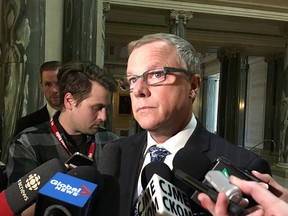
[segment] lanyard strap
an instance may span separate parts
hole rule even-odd
[[[71,157],[72,154],[70,150],[69,150],[60,133],[54,122],[53,118],[51,118],[50,122],[50,126],[52,130],[52,131],[56,138],[61,144]],[[90,145],[88,152],[88,157],[92,159],[93,159],[95,152],[95,146],[96,144],[94,140]]]

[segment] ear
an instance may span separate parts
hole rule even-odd
[[[190,85],[189,97],[190,97],[194,100],[196,97],[200,87],[201,82],[201,78],[200,74],[196,74],[192,76],[189,79],[190,84],[191,86]]]
[[[44,92],[43,88],[44,90],[44,88],[42,84],[42,80],[40,79],[39,83],[40,85],[41,91]]]
[[[76,106],[76,101],[74,99],[73,95],[69,92],[67,93],[66,93],[64,97],[64,101],[63,104],[64,102],[64,107],[67,109],[71,110],[72,108]]]

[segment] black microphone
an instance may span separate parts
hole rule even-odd
[[[137,203],[137,208],[139,216],[150,215],[192,215],[189,204],[189,199],[186,193],[185,193],[173,185],[172,173],[169,167],[165,163],[161,162],[152,162],[147,164],[142,171],[141,177],[142,187],[145,188]],[[147,178],[150,178],[148,184],[147,182]]]
[[[93,211],[93,216],[119,216],[120,204],[120,185],[117,179],[114,177],[110,175],[102,174],[103,180],[103,185],[101,190],[97,195],[94,204],[92,204]]]
[[[72,169],[66,174],[58,172],[43,186],[39,192],[39,195],[37,199],[35,210],[35,216],[41,216],[46,215],[52,216],[56,215],[71,216],[90,216],[94,215],[93,210],[93,206],[97,198],[101,192],[103,188],[103,184],[104,180],[102,175],[92,166],[79,166]]]
[[[16,182],[13,183],[9,186],[5,190],[1,192],[0,197],[0,210],[1,214],[6,215],[13,215],[20,214],[24,210],[34,203],[38,194],[39,189],[57,172],[66,172],[66,168],[60,160],[55,158],[50,160],[31,171],[25,175]]]
[[[156,174],[170,182],[174,181],[173,180],[173,175],[170,169],[165,163],[158,161],[153,161],[155,162],[148,163],[143,169],[141,175],[141,182],[142,188],[146,188],[153,175],[156,173]]]
[[[100,173],[110,175],[115,177],[118,178],[120,173],[121,159],[121,151],[120,146],[115,144],[116,143],[109,143],[104,146],[97,168]]]
[[[200,151],[193,148],[185,147],[181,149],[175,154],[173,161],[173,171],[174,173],[176,169],[178,169],[186,173],[190,176],[199,181],[200,181],[204,180],[205,176],[206,173],[211,169],[213,165],[209,158],[201,152]],[[206,213],[207,211],[203,209],[198,199],[195,199],[195,193],[196,189],[187,184],[180,179],[175,177],[174,180],[174,184],[188,195],[190,203],[191,208],[193,213],[200,212],[200,213],[204,212]]]
[[[181,149],[175,154],[173,161],[173,169],[180,169],[191,176],[200,181],[204,180],[205,174],[211,169],[213,165],[209,158],[201,152],[197,150],[190,148],[186,147]]]

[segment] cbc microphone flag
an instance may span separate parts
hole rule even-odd
[[[45,195],[71,204],[76,206],[83,207],[86,203],[95,190],[97,186],[97,185],[87,181],[68,175],[58,172],[39,190],[39,194]]]

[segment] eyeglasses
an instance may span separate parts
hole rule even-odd
[[[183,68],[163,67],[159,68],[156,68],[149,70],[145,72],[141,75],[137,76],[138,75],[129,75],[119,80],[118,80],[120,87],[123,91],[127,91],[132,90],[135,86],[136,83],[139,78],[143,78],[145,83],[150,86],[152,86],[160,83],[166,80],[166,75],[169,73],[176,72],[180,72],[187,73],[187,70],[183,69]]]

